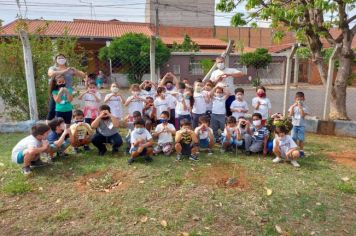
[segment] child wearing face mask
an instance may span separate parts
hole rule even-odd
[[[185,88],[184,93],[182,94],[179,93],[177,96],[177,104],[175,110],[176,115],[178,119],[178,129],[179,129],[181,125],[180,122],[184,119],[191,121],[191,110],[194,104],[193,91],[193,89],[191,88]]]
[[[128,160],[128,164],[131,165],[139,156],[143,156],[145,161],[150,162],[153,160],[151,156],[153,153],[153,140],[151,134],[145,128],[145,123],[143,119],[139,119],[134,122],[134,127],[135,127],[131,134],[131,138],[130,159]]]
[[[114,82],[113,84],[112,82],[110,89],[111,93],[107,94],[104,99],[104,103],[106,103],[110,107],[112,115],[117,118],[117,119],[122,120],[124,115],[123,106],[122,106],[125,102],[125,100],[119,92],[119,88],[118,84]]]
[[[132,84],[130,88],[132,95],[128,97],[124,105],[128,107],[128,110],[129,116],[132,116],[133,112],[138,111],[141,113],[144,106],[144,103],[142,103],[146,100],[140,95],[141,91],[140,88],[138,84]]]
[[[291,133],[291,135],[293,139],[298,145],[300,149],[300,153],[301,157],[304,157],[304,149],[305,127],[305,116],[309,114],[309,108],[304,104],[305,98],[304,93],[302,92],[297,92],[295,96],[295,102],[289,109],[289,116],[292,117],[292,121],[293,127]]]
[[[72,109],[73,107],[71,101],[72,103],[73,97],[73,90],[70,88],[66,88],[65,85],[65,80],[63,75],[58,75],[55,79],[51,81],[51,88],[52,93],[55,103],[55,107],[56,117],[62,117],[67,127],[71,124],[72,113]]]
[[[223,150],[226,151],[230,150],[232,148],[237,148],[241,146],[242,146],[243,142],[241,135],[241,133],[235,117],[233,116],[231,116],[227,118],[227,120],[223,135]]]
[[[97,91],[96,83],[93,81],[89,83],[88,88],[87,90],[78,97],[79,100],[83,100],[84,102],[83,110],[85,118],[85,122],[89,124],[97,117],[98,113],[98,108],[100,105],[101,99],[101,95],[99,91]]]
[[[242,88],[239,88],[235,89],[235,99],[231,104],[230,109],[232,113],[232,117],[233,116],[237,119],[239,119],[239,117],[244,117],[245,115],[248,111],[248,104],[244,99],[244,89]]]
[[[168,98],[168,95],[166,95],[166,89],[163,87],[158,87],[157,91],[157,95],[154,101],[154,106],[156,109],[156,117],[159,117],[160,115],[163,111],[168,111],[169,113],[171,108],[170,106],[170,102]],[[158,122],[159,124],[159,121]]]
[[[179,82],[177,78],[173,73],[169,72],[167,72],[160,82],[159,85],[160,86],[162,86],[166,88],[167,93],[172,94],[173,94],[177,93],[177,89],[178,85]]]
[[[263,125],[262,124],[262,115],[259,113],[255,113],[252,115],[253,125],[248,131],[248,134],[245,135],[245,149],[246,155],[250,155],[252,153],[256,153],[263,152],[264,157],[267,153],[267,145],[269,134],[269,132],[267,128]]]
[[[158,138],[157,146],[154,149],[154,154],[156,155],[162,152],[165,156],[169,156],[172,153],[173,149],[173,136],[175,135],[176,131],[176,130],[173,124],[168,123],[169,119],[169,114],[167,111],[163,111],[160,116],[160,124],[156,126],[155,130],[153,133],[153,137]]]
[[[128,155],[129,153],[129,152],[131,144],[130,142],[131,138],[131,134],[134,129],[134,122],[139,119],[142,119],[142,115],[141,112],[137,111],[135,111],[132,116],[129,116],[129,115],[125,117],[125,120],[127,124],[128,132],[125,138],[126,142],[126,151]]]
[[[77,154],[80,152],[79,147],[83,146],[85,152],[90,150],[89,146],[93,132],[90,125],[84,121],[84,114],[82,110],[75,110],[73,113],[73,123],[70,127],[70,143],[71,145],[74,149],[74,153]]]
[[[214,87],[212,82],[211,81],[207,81],[209,82],[206,82],[203,90],[203,95],[207,98],[206,103],[206,115],[210,121],[212,110],[212,100],[210,96],[210,93],[213,88]]]
[[[193,130],[191,130],[191,122],[186,119],[182,119],[181,129],[176,132],[175,141],[175,149],[177,154],[176,159],[177,161],[181,161],[183,157],[183,155],[185,156],[189,156],[189,160],[195,161],[199,160],[197,156],[198,148],[199,144],[198,143],[199,141],[197,136]]]
[[[256,88],[257,96],[252,99],[252,105],[255,110],[254,109],[254,113],[260,113],[262,116],[262,125],[266,125],[266,121],[271,114],[271,112],[272,106],[270,101],[266,96],[266,90],[264,86],[259,86]]]
[[[50,127],[45,124],[39,123],[34,125],[31,129],[31,135],[28,136],[19,141],[15,146],[12,151],[11,158],[13,162],[19,164],[23,164],[22,171],[23,175],[27,175],[31,174],[31,166],[37,167],[43,165],[43,163],[40,158],[41,153],[49,153],[49,145],[47,139],[48,134],[50,131]]]
[[[192,110],[193,126],[194,130],[199,124],[199,117],[203,116],[206,114],[207,108],[207,103],[209,102],[210,98],[208,94],[203,92],[203,83],[201,82],[195,82],[194,87],[194,92],[193,94],[194,102]]]
[[[297,148],[298,148],[297,144],[294,141],[291,136],[287,135],[287,129],[283,126],[279,126],[281,127],[276,127],[275,132],[276,135],[274,140],[273,141],[273,153],[277,156],[273,159],[273,163],[278,163],[284,160],[289,161],[293,166],[297,168],[301,166],[299,164],[296,160],[300,157],[300,153]]]
[[[66,124],[65,124],[63,119],[59,117],[60,118],[55,118],[48,123],[49,126],[51,130],[49,134],[47,139],[49,143],[50,147],[49,155],[50,157],[47,161],[52,162],[54,157],[54,153],[56,153],[56,157],[61,157],[66,156],[65,151],[69,146],[70,144],[69,134],[70,134],[69,128],[66,128]]]
[[[210,93],[210,96],[212,100],[213,105],[212,106],[211,123],[211,127],[213,130],[215,141],[220,144],[220,139],[219,130],[219,128],[222,133],[226,125],[225,124],[226,111],[225,104],[226,100],[229,96],[229,95],[228,91],[223,89],[222,87],[216,86],[215,86]]]
[[[199,148],[208,150],[208,155],[212,155],[213,154],[212,149],[214,144],[214,140],[213,131],[209,126],[209,120],[207,116],[200,116],[199,118],[199,122],[200,126],[196,127],[194,131],[199,141]]]

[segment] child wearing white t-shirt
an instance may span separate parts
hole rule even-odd
[[[125,117],[123,117],[124,113],[122,105],[126,102],[125,101],[121,94],[119,94],[119,87],[117,83],[112,83],[110,89],[111,93],[107,94],[104,99],[104,103],[106,103],[110,107],[112,115],[116,118],[120,120],[121,120]]]
[[[191,110],[194,104],[193,91],[193,89],[191,88],[185,88],[184,92],[182,95],[181,93],[177,94],[177,103],[175,111],[178,121],[177,125],[178,125],[177,129],[180,129],[181,125],[182,124],[180,124],[183,119],[187,119],[187,120],[191,121]]]
[[[245,117],[245,115],[248,111],[248,106],[247,102],[243,99],[244,93],[244,89],[242,88],[238,88],[236,89],[235,90],[235,99],[232,103],[230,107],[231,113],[232,111],[232,117],[233,115],[236,119],[237,120],[241,117]]]
[[[163,111],[160,116],[160,124],[157,125],[155,130],[153,133],[153,137],[158,137],[158,141],[157,145],[154,149],[154,154],[158,154],[162,152],[164,153],[164,155],[168,156],[172,153],[173,149],[173,137],[175,134],[176,130],[173,124],[168,123],[169,119],[169,115],[168,111]]]
[[[271,112],[272,106],[270,101],[266,96],[266,91],[265,87],[261,86],[260,86],[256,88],[257,96],[252,99],[252,106],[255,108],[254,113],[260,113],[262,116],[262,125],[266,125],[266,121],[271,114]]]
[[[211,127],[213,130],[215,141],[219,143],[220,141],[219,128],[222,133],[224,131],[225,125],[226,110],[225,103],[227,99],[229,96],[228,90],[225,90],[221,87],[217,86],[216,85],[210,93],[210,96],[213,102],[211,118]]]
[[[209,121],[208,117],[204,115],[199,117],[199,122],[200,126],[196,127],[194,131],[196,134],[198,138],[199,142],[199,148],[208,150],[208,155],[212,155],[213,154],[212,149],[214,144],[214,140],[213,131],[209,126]]]
[[[165,94],[166,89],[163,87],[158,87],[157,91],[157,95],[154,101],[154,105],[156,109],[156,117],[159,117],[160,115],[163,111],[167,111],[170,112],[170,102],[168,98],[168,95]],[[169,96],[171,96],[170,94]]]
[[[128,107],[128,111],[130,117],[131,116],[133,115],[133,112],[138,111],[142,114],[143,106],[144,108],[144,103],[145,99],[141,96],[140,95],[141,90],[138,84],[132,84],[130,88],[132,94],[133,95],[128,97],[124,105]]]
[[[193,128],[196,129],[194,128],[198,127],[199,121],[199,117],[203,116],[206,114],[207,108],[207,103],[208,103],[210,99],[208,94],[203,92],[203,83],[201,82],[195,82],[193,98],[194,98],[194,104],[192,110]]]
[[[84,104],[83,109],[85,122],[89,124],[98,116],[99,109],[101,98],[101,94],[97,90],[95,81],[91,81],[88,86],[88,90],[86,90],[83,94],[79,95],[78,99],[84,101]]]
[[[298,148],[297,144],[294,141],[290,135],[287,135],[287,131],[285,127],[284,126],[280,126],[275,129],[276,136],[273,142],[273,151],[277,158],[273,159],[273,163],[278,163],[284,160],[289,161],[295,167],[300,167],[299,162],[298,164],[297,160],[300,156],[300,153],[297,148]]]

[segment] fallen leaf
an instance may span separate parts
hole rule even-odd
[[[275,227],[276,231],[280,234],[283,234],[283,232],[280,226],[279,225],[275,225]]]
[[[344,182],[346,182],[350,180],[349,177],[345,177],[341,178]]]
[[[139,220],[143,223],[147,222],[148,218],[149,217],[145,216],[143,217]]]
[[[270,189],[265,187],[266,192],[267,196],[271,196],[273,192],[272,189]]]
[[[199,217],[195,215],[195,217],[194,215],[192,219],[195,221],[199,221],[200,219],[200,217]]]
[[[4,163],[0,162],[0,166],[2,167],[5,166]]]
[[[193,168],[190,169],[193,171],[195,171],[195,169]]]
[[[145,182],[146,181],[142,180],[138,182],[141,184],[144,184]]]
[[[39,189],[38,187],[39,191],[43,191],[43,187],[39,187]]]
[[[167,221],[163,220],[159,223],[164,227],[167,227]]]
[[[321,206],[321,203],[319,202],[317,202],[316,205]]]
[[[60,203],[61,201],[60,197],[59,199],[56,200],[56,203]]]
[[[189,233],[187,232],[181,232],[181,235],[184,236],[189,236]]]

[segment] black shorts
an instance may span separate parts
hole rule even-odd
[[[60,117],[64,119],[65,124],[71,124],[72,115],[72,111],[64,112],[62,112],[56,111],[56,117]]]

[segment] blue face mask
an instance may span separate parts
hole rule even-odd
[[[144,128],[136,128],[137,133],[142,134],[144,132]]]
[[[160,122],[163,123],[167,123],[169,121],[166,119],[160,119]]]

